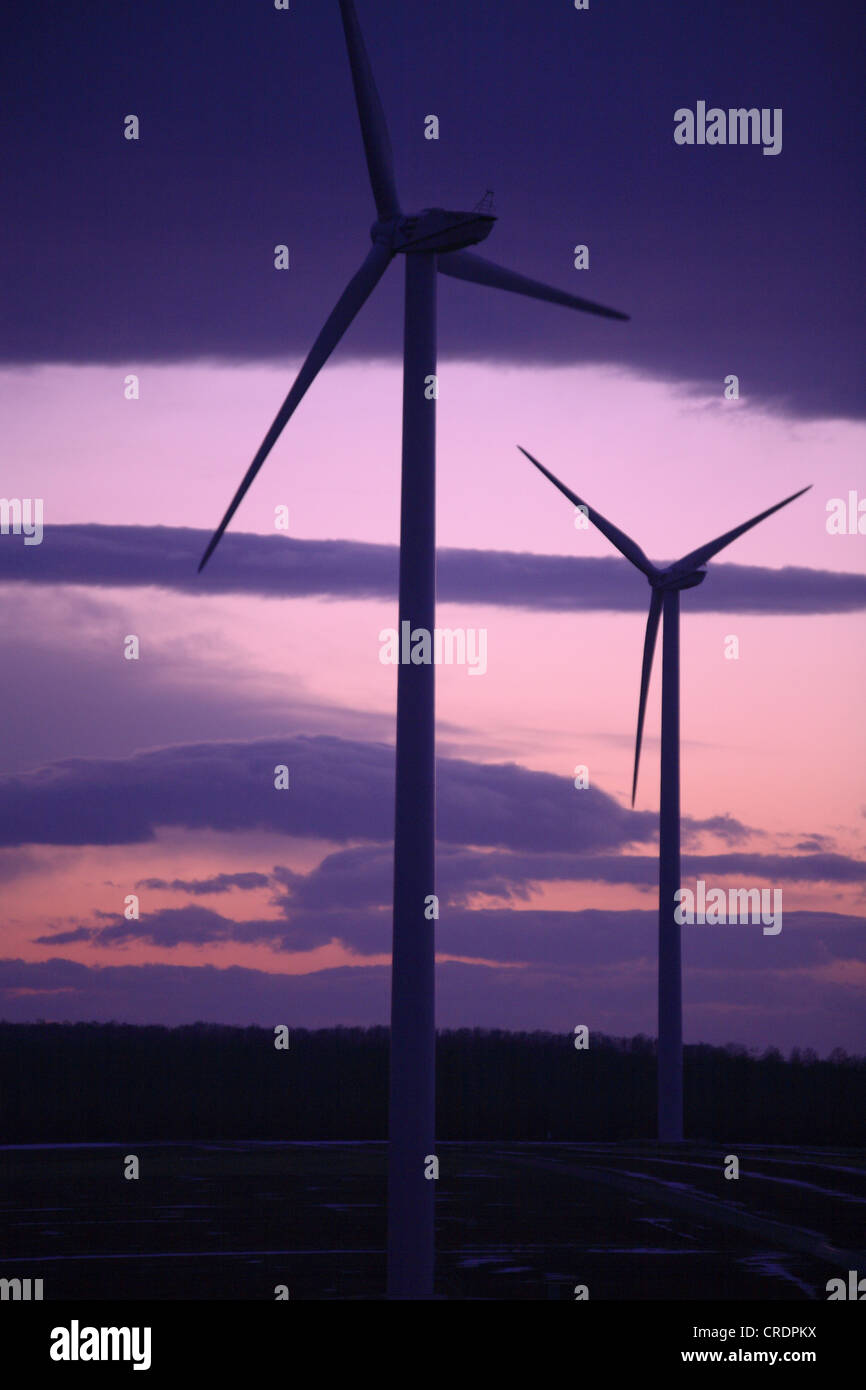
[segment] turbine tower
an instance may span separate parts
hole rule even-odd
[[[518,446],[527,459],[573,503],[582,509],[596,528],[646,577],[652,589],[644,643],[632,789],[632,807],[635,799],[646,704],[659,621],[663,618],[659,870],[658,1025],[658,1140],[675,1143],[683,1139],[682,1030],[682,998],[680,926],[675,919],[675,893],[680,887],[680,828],[679,635],[680,591],[698,586],[706,578],[705,564],[738,537],[810,489],[806,487],[663,569],[653,564],[635,542],[578,497],[552,473],[522,447]]]
[[[436,273],[615,319],[629,317],[497,266],[465,249],[489,236],[496,219],[487,211],[464,212],[433,208],[407,215],[399,205],[387,128],[352,0],[339,0],[368,171],[378,217],[371,228],[372,248],[327,320],[206,549],[199,570],[208,562],[245,494],[304,395],[395,257],[405,255],[404,375],[398,631],[404,621],[433,633],[435,626],[435,390],[430,387],[437,368]],[[398,667],[389,1123],[388,1245],[388,1292],[394,1298],[431,1298],[434,1256],[433,1182],[424,1178],[425,1158],[434,1153],[435,1099],[434,927],[424,914],[425,898],[435,892],[434,713],[434,668],[432,664]]]

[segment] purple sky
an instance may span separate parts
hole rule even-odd
[[[655,863],[658,793],[658,679],[652,685],[637,806],[628,803],[647,586],[596,532],[574,529],[572,508],[516,452],[520,442],[659,560],[675,558],[811,482],[813,491],[736,543],[682,602],[684,883],[783,888],[784,930],[772,938],[753,926],[684,928],[686,1040],[863,1050],[866,956],[862,692],[865,678],[866,536],[827,533],[828,503],[866,489],[862,393],[855,369],[863,304],[855,299],[857,108],[849,74],[861,18],[846,6],[797,5],[779,20],[744,6],[594,9],[507,4],[360,5],[407,204],[470,204],[493,185],[500,219],[485,254],[633,313],[617,325],[442,280],[439,415],[440,626],[487,630],[487,672],[439,669],[440,1024],[655,1032]],[[290,383],[300,356],[363,254],[371,213],[335,3],[278,12],[94,4],[88,17],[17,9],[9,87],[15,215],[3,231],[8,313],[0,346],[5,496],[44,498],[43,544],[0,535],[4,677],[0,699],[0,877],[4,903],[0,1006],[3,1017],[327,1024],[386,1022],[395,670],[379,661],[380,631],[393,625],[399,492],[401,267],[390,274],[302,405],[201,580],[196,560]],[[784,151],[675,147],[673,110],[699,100],[784,108]],[[122,140],[122,117],[141,113],[141,142]],[[575,242],[591,244],[591,271],[573,270]],[[292,270],[274,271],[272,247],[290,243]],[[422,139],[428,110],[441,115],[441,141]],[[275,764],[291,767],[291,790],[273,790]],[[741,400],[723,400],[724,376],[740,375]],[[141,896],[141,920],[123,918],[128,893]],[[127,634],[140,637],[140,660],[122,659]],[[140,376],[140,400],[124,400],[124,377]],[[278,506],[289,506],[289,533],[274,534]],[[589,767],[590,789],[574,789],[575,765]],[[35,70],[43,101],[25,100]]]

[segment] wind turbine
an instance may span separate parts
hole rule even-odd
[[[635,799],[647,696],[658,629],[663,615],[661,746],[658,1003],[658,1140],[672,1143],[683,1139],[682,1060],[682,1004],[680,928],[675,919],[675,893],[680,887],[679,656],[679,592],[702,584],[707,572],[703,566],[738,537],[809,490],[811,484],[663,569],[653,564],[634,541],[579,498],[524,448],[517,446],[527,459],[577,507],[581,508],[596,528],[646,577],[652,590],[644,644],[632,789],[632,807]]]
[[[433,632],[435,625],[435,447],[436,273],[611,318],[626,319],[626,315],[504,269],[466,250],[488,236],[496,219],[487,211],[460,212],[434,208],[407,215],[399,205],[387,128],[352,0],[339,0],[367,165],[378,217],[371,228],[372,248],[327,320],[206,549],[198,570],[207,563],[253,480],[315,378],[395,257],[404,254],[406,262],[399,606],[399,623]],[[425,899],[435,892],[434,665],[398,666],[394,888],[389,1117],[388,1287],[391,1298],[432,1297],[434,1252],[433,1182],[424,1178],[425,1160],[434,1153],[435,1091],[434,935],[432,923],[425,918]]]

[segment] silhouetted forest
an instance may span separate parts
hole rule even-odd
[[[388,1029],[291,1030],[288,1050],[276,1050],[272,1031],[201,1024],[173,1028],[112,1024],[0,1024],[0,1143],[160,1140],[356,1140],[385,1138],[387,1122]],[[593,1034],[588,1050],[577,1051],[570,1036],[466,1029],[439,1033],[437,1137],[446,1140],[605,1140],[653,1138],[655,1121],[655,1041],[642,1036],[622,1040]],[[742,1047],[698,1045],[685,1047],[686,1130],[690,1138],[772,1143],[856,1145],[863,1142],[866,1107],[866,1059],[837,1051],[824,1061],[808,1050],[784,1058],[776,1049],[757,1055]]]

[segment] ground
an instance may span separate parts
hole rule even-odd
[[[525,1144],[437,1144],[437,1295],[450,1300],[570,1299],[583,1284],[592,1300],[826,1299],[826,1281],[855,1268],[866,1275],[866,1153],[862,1150],[809,1150],[745,1145]],[[276,1284],[287,1285],[291,1299],[377,1299],[385,1287],[385,1144],[216,1143],[17,1147],[0,1149],[3,1183],[0,1277],[43,1278],[45,1299],[273,1299]],[[137,1153],[142,1175],[133,1181],[123,1179],[124,1155]],[[724,1179],[725,1155],[739,1155],[740,1179]]]

